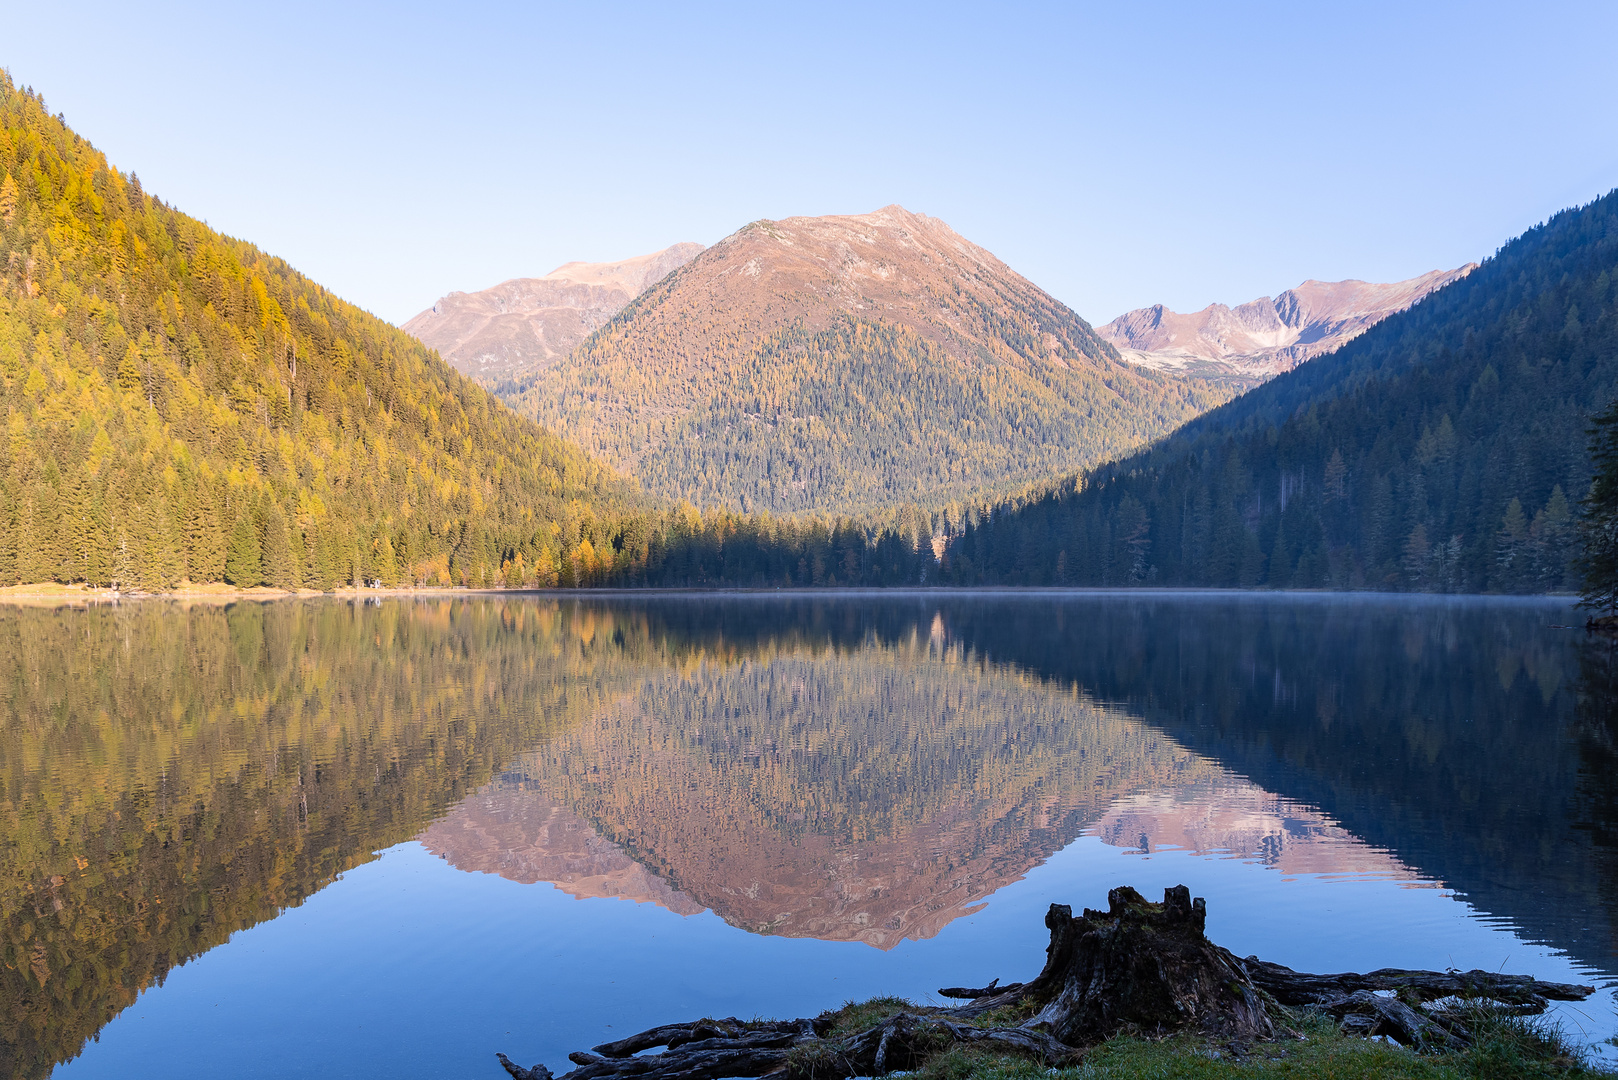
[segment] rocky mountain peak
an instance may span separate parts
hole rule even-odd
[[[1383,284],[1352,280],[1325,282],[1310,279],[1272,299],[1264,296],[1233,308],[1217,303],[1191,314],[1176,313],[1159,304],[1126,313],[1096,329],[1100,336],[1116,346],[1126,361],[1146,367],[1254,382],[1269,378],[1323,353],[1334,350],[1384,318],[1407,308],[1432,292],[1468,274],[1477,264],[1468,264],[1455,270],[1431,272],[1405,281]]]

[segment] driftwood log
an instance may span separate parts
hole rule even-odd
[[[1154,904],[1127,886],[1110,891],[1108,911],[1085,910],[1076,918],[1067,905],[1052,905],[1045,919],[1051,938],[1043,970],[1029,982],[940,989],[939,995],[969,1002],[952,1008],[913,1007],[856,1032],[838,1030],[839,1013],[782,1021],[701,1020],[664,1026],[568,1056],[576,1066],[558,1080],[717,1080],[728,1077],[780,1076],[784,1080],[835,1080],[909,1070],[951,1045],[977,1045],[1039,1059],[1050,1066],[1076,1063],[1087,1048],[1125,1031],[1154,1036],[1189,1030],[1224,1041],[1247,1043],[1288,1035],[1293,1009],[1308,1008],[1333,1016],[1347,1032],[1388,1037],[1423,1050],[1461,1049],[1470,1044],[1467,1021],[1485,1007],[1519,1014],[1543,1012],[1550,1000],[1583,1000],[1595,988],[1478,971],[1464,973],[1396,970],[1322,975],[1302,973],[1252,957],[1241,959],[1205,938],[1206,904],[1179,885]],[[545,1065],[524,1068],[497,1053],[499,1061],[515,1080],[554,1080]]]

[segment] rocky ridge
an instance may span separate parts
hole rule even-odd
[[[1468,275],[1478,264],[1470,263],[1453,270],[1432,272],[1400,282],[1381,284],[1352,280],[1334,282],[1306,281],[1272,299],[1267,296],[1233,307],[1215,303],[1193,314],[1176,313],[1160,304],[1131,311],[1098,328],[1099,335],[1115,346],[1126,361],[1147,368],[1263,382],[1312,358],[1338,348],[1384,318],[1408,308],[1432,292]]]
[[[459,372],[489,384],[530,375],[568,353],[650,286],[702,252],[702,244],[681,243],[650,254],[610,263],[569,262],[540,278],[516,278],[477,292],[452,292],[402,325],[402,329],[434,349]]]

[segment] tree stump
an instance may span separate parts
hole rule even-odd
[[[1167,889],[1162,903],[1149,902],[1127,885],[1110,891],[1106,913],[1087,909],[1076,919],[1067,905],[1053,905],[1045,918],[1052,935],[1044,971],[1016,994],[1043,1004],[1029,1026],[1044,1029],[1061,1042],[1078,1047],[1103,1040],[1123,1030],[1155,1034],[1195,1027],[1206,1035],[1246,1042],[1273,1039],[1278,1031],[1263,993],[1254,986],[1242,961],[1205,938],[1205,903],[1182,885]]]

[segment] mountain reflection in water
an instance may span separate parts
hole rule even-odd
[[[1417,874],[1307,807],[1281,800],[1183,748],[1125,712],[1010,670],[937,650],[933,634],[926,648],[909,641],[813,656],[785,654],[654,676],[592,719],[562,732],[422,834],[422,843],[453,865],[525,882],[548,881],[572,895],[649,901],[684,915],[707,909],[748,932],[859,942],[883,949],[932,936],[1087,831],[1116,846],[1170,847],[1259,859],[1286,873],[1371,875],[1415,880]]]
[[[758,934],[895,945],[929,939],[1086,833],[1126,850],[1191,852],[1257,861],[1287,877],[1336,875],[1456,889],[1475,909],[1606,974],[1618,970],[1613,900],[1618,837],[1611,657],[1544,626],[1567,613],[1544,604],[1300,598],[895,596],[790,598],[476,598],[356,605],[330,600],[188,608],[157,603],[93,609],[0,609],[0,1077],[43,1077],[175,967],[311,896],[346,872],[413,836],[455,866],[595,897],[647,900],[684,915],[708,910]]]
[[[1313,808],[1293,802],[1233,777],[1220,783],[1127,796],[1117,800],[1100,821],[1087,831],[1114,846],[1135,849],[1140,855],[1171,852],[1251,859],[1284,875],[1374,878],[1399,881],[1418,887],[1436,887],[1390,853],[1367,844]]]

